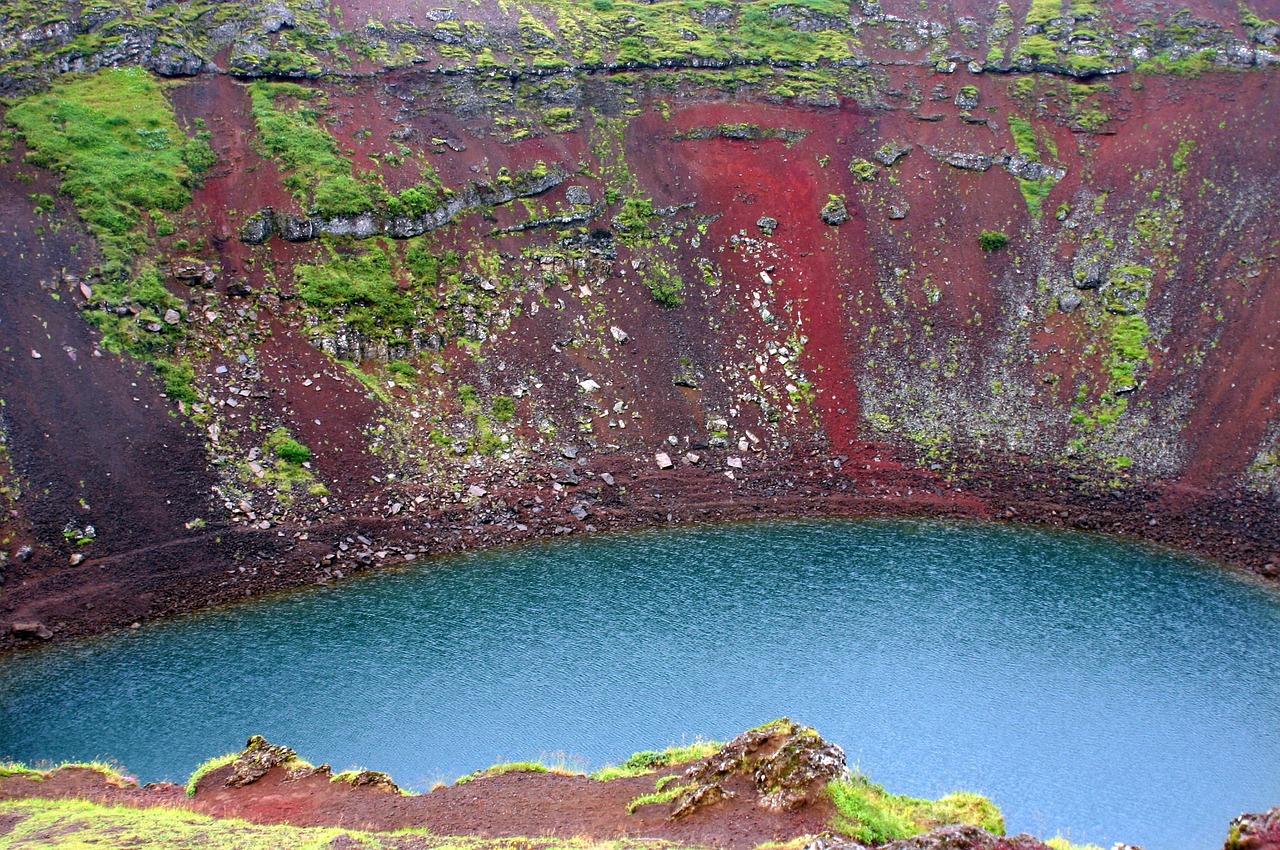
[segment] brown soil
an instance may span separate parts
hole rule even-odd
[[[325,771],[292,779],[284,768],[276,767],[254,784],[239,788],[222,787],[227,768],[203,777],[196,796],[188,799],[181,787],[169,784],[119,788],[94,770],[60,769],[42,781],[20,776],[0,778],[0,801],[29,798],[75,798],[116,805],[180,807],[218,817],[231,817],[261,824],[338,827],[382,832],[408,828],[427,828],[437,835],[586,837],[601,840],[625,837],[662,839],[698,845],[731,848],[750,848],[766,842],[822,833],[834,811],[828,799],[784,814],[756,807],[757,794],[749,778],[737,774],[724,784],[735,796],[675,822],[667,819],[668,804],[641,805],[632,815],[626,811],[630,800],[653,791],[655,780],[678,770],[599,783],[584,776],[517,772],[447,787],[417,797],[332,781]]]

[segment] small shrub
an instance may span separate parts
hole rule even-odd
[[[983,251],[990,252],[994,252],[1003,249],[1009,241],[1009,237],[1002,232],[996,231],[983,231],[979,237],[979,244]]]
[[[267,444],[277,457],[288,463],[299,465],[310,460],[312,456],[311,450],[290,436],[282,429],[277,429],[268,440]]]
[[[516,410],[516,403],[513,398],[505,396],[497,396],[492,400],[491,409],[495,420],[502,423],[510,422],[514,417]]]

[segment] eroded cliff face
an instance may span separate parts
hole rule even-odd
[[[387,2],[227,6],[193,1],[39,20],[20,3],[0,20],[8,110],[0,199],[11,227],[0,284],[4,530],[0,619],[18,636],[97,629],[284,584],[313,582],[455,546],[625,524],[771,512],[947,512],[1048,521],[1146,535],[1274,574],[1277,534],[1276,316],[1280,316],[1280,113],[1274,101],[1279,8],[1113,4],[673,4],[430,9]]]

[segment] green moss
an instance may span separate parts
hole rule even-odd
[[[661,783],[665,786],[652,793],[638,796],[627,803],[627,814],[633,814],[640,807],[646,805],[670,803],[686,791],[692,790],[695,786],[688,784],[677,784]]]
[[[108,274],[123,277],[135,257],[144,251],[150,241],[143,224],[152,210],[175,211],[187,205],[196,179],[188,157],[203,165],[206,159],[178,129],[172,108],[160,87],[142,68],[108,70],[91,76],[70,74],[58,78],[48,92],[22,100],[7,113],[7,121],[17,127],[31,149],[26,159],[33,164],[62,174],[62,193],[68,195],[102,248]]]
[[[876,165],[865,158],[855,157],[849,164],[849,172],[863,181],[868,182],[876,180],[878,173],[878,169]]]
[[[241,755],[237,752],[209,759],[200,765],[192,774],[185,787],[185,793],[188,798],[196,796],[198,783],[209,773],[231,764]]]
[[[1183,174],[1187,170],[1189,157],[1194,151],[1196,147],[1196,142],[1191,140],[1181,140],[1171,162],[1173,169],[1176,174]]]
[[[994,231],[982,231],[979,236],[979,244],[983,251],[990,253],[1003,249],[1007,244],[1009,240],[1008,236],[1002,232]]]
[[[330,334],[337,326],[346,326],[366,340],[393,342],[400,340],[415,323],[417,305],[409,292],[401,289],[394,277],[390,248],[377,239],[366,247],[340,254],[335,251],[324,264],[302,265],[295,268],[295,282],[301,300],[310,309],[315,320],[314,333]]]
[[[45,850],[78,850],[127,846],[132,850],[170,850],[185,847],[235,848],[239,850],[311,850],[341,846],[356,846],[370,850],[392,850],[409,845],[440,850],[531,850],[600,850],[602,844],[595,839],[539,837],[514,839],[432,835],[427,829],[411,829],[388,833],[364,832],[340,828],[253,824],[232,818],[216,818],[175,808],[156,807],[148,808],[111,807],[77,800],[28,800],[0,802],[0,818],[6,823],[5,847],[39,847]],[[622,839],[606,844],[612,850],[678,850],[684,845],[648,839]]]
[[[912,837],[940,825],[962,823],[976,825],[996,835],[1004,835],[1004,821],[997,807],[984,797],[969,793],[955,793],[933,801],[892,794],[859,774],[849,780],[833,783],[827,787],[838,812],[832,824],[835,830],[863,843],[876,844]]]
[[[710,756],[719,751],[723,744],[719,742],[697,742],[687,746],[669,748],[663,751],[643,751],[635,753],[619,765],[606,767],[593,774],[591,778],[601,781],[609,781],[620,778],[637,776],[653,773],[662,768],[683,764]]]

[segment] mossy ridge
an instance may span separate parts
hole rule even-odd
[[[854,775],[849,780],[830,784],[827,789],[838,811],[832,825],[835,830],[863,843],[878,844],[919,835],[938,826],[961,823],[978,826],[997,836],[1005,834],[1005,824],[999,809],[987,798],[968,792],[956,792],[933,801],[892,794],[862,775]]]
[[[723,742],[707,741],[698,741],[692,744],[669,748],[662,751],[641,751],[633,754],[621,764],[607,766],[592,774],[590,778],[600,781],[611,781],[617,779],[652,774],[661,769],[689,763],[713,755],[723,746]]]
[[[563,765],[547,765],[538,760],[500,763],[459,778],[455,781],[454,785],[463,785],[478,779],[492,778],[512,773],[526,773],[553,774],[567,776],[580,775]]]
[[[5,761],[0,763],[0,778],[16,776],[24,776],[39,782],[47,779],[60,770],[86,770],[100,774],[107,783],[118,788],[137,786],[137,781],[131,777],[124,775],[116,765],[106,762],[97,761],[79,762],[63,762],[41,767],[34,767],[21,762]]]

